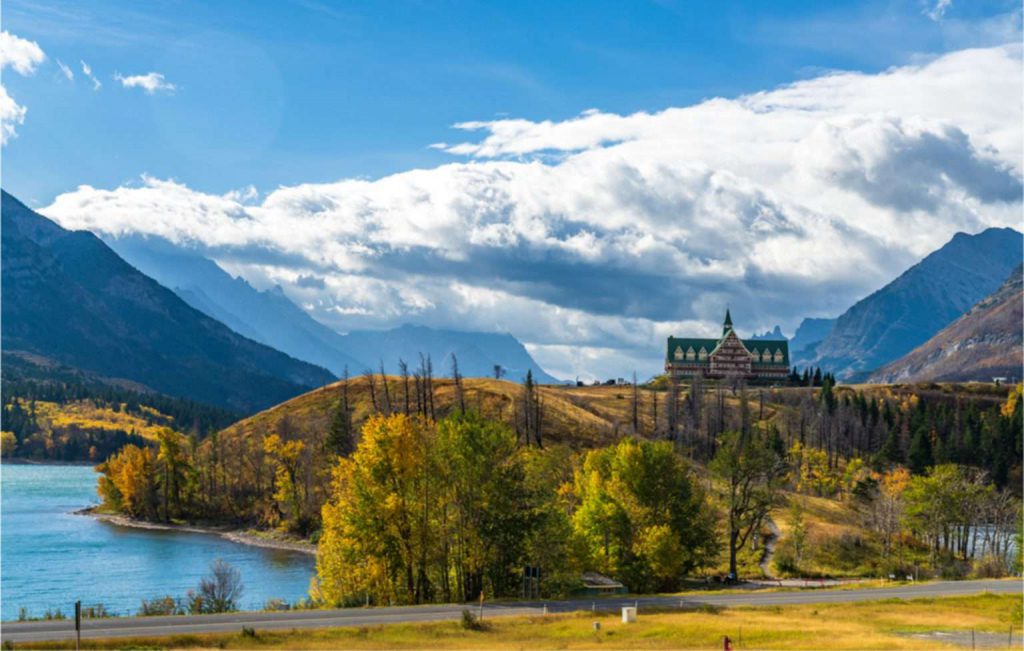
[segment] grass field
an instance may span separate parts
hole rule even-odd
[[[723,635],[732,638],[735,649],[913,649],[958,648],[945,640],[958,639],[969,648],[972,629],[979,643],[1004,648],[1010,639],[1011,625],[1014,644],[1020,645],[1021,598],[1017,596],[985,594],[967,597],[771,607],[708,608],[689,612],[657,613],[641,612],[637,624],[622,624],[618,618],[584,613],[524,618],[497,618],[485,621],[484,630],[467,630],[456,622],[300,631],[204,635],[83,642],[83,648],[259,649],[721,649]],[[50,643],[38,645],[19,644],[17,648],[74,648]],[[600,631],[594,631],[593,622],[600,622]]]

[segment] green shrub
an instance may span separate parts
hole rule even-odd
[[[1003,558],[993,555],[987,555],[974,561],[972,575],[977,578],[1000,578],[1005,577],[1008,573],[1008,567],[1007,563]]]
[[[138,614],[141,616],[161,616],[183,614],[184,610],[179,601],[167,594],[166,596],[149,600],[142,599]]]
[[[792,577],[801,575],[795,552],[793,551],[792,546],[783,542],[777,546],[772,560],[777,574],[786,577]]]
[[[466,630],[479,631],[485,630],[485,624],[468,608],[462,611],[461,627]]]

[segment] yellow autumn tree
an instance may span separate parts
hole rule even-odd
[[[156,486],[154,478],[156,474],[156,456],[152,448],[143,448],[133,445],[127,445],[118,453],[96,468],[101,474],[98,483],[98,492],[107,507],[120,511],[133,518],[150,518],[155,516],[157,511]]]
[[[406,603],[423,601],[428,591],[427,562],[430,548],[431,480],[436,474],[428,452],[432,431],[428,422],[420,418],[395,414],[370,418],[363,427],[362,438],[356,451],[349,458],[340,458],[334,471],[331,495],[322,510],[323,527],[317,555],[316,597],[333,606],[371,598],[376,603]]]
[[[4,457],[8,457],[12,456],[17,446],[17,439],[14,433],[9,431],[0,431],[0,454]]]
[[[878,476],[878,491],[873,502],[872,517],[874,529],[881,534],[883,545],[883,553],[887,559],[892,551],[893,544],[901,530],[905,507],[904,500],[904,494],[910,482],[911,476],[910,472],[907,468],[900,466]]]
[[[301,529],[304,521],[303,507],[305,502],[305,491],[299,476],[300,459],[305,449],[305,443],[300,440],[284,441],[277,433],[264,438],[264,450],[274,462],[275,489],[273,497],[280,511],[284,516],[280,518],[280,526],[284,529]]]
[[[1018,383],[1008,396],[1006,400],[1001,407],[1001,415],[1008,418],[1013,416],[1024,394],[1024,384]]]

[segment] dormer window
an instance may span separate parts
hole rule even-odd
[[[698,359],[702,361],[706,360],[708,356],[708,353],[705,347],[702,346],[699,351],[698,354]]]
[[[684,358],[684,354],[682,349],[681,346],[677,346],[674,353],[674,358],[677,360],[681,360]]]
[[[774,361],[777,363],[782,363],[784,360],[784,356],[781,350],[782,349],[777,349],[774,356]]]
[[[762,361],[765,363],[771,363],[772,361],[772,355],[769,350],[768,351],[767,349],[763,351],[762,356]]]
[[[696,358],[696,352],[691,345],[687,351],[686,355],[686,359],[690,361],[695,360]]]

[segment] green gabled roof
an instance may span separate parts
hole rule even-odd
[[[745,347],[752,353],[762,354],[765,349],[769,350],[772,355],[778,350],[781,350],[783,354],[783,362],[779,363],[788,365],[789,361],[788,346],[788,341],[782,340],[741,340]]]
[[[717,347],[721,339],[668,337],[666,352],[666,360],[674,361],[674,352],[677,346],[681,346],[684,353],[691,347],[698,353],[702,345],[709,354]],[[784,360],[780,364],[789,364],[788,341],[782,340],[741,340],[745,348],[752,353],[762,354],[766,348],[774,355],[776,350],[782,350]]]
[[[666,351],[667,359],[674,360],[674,352],[677,346],[681,346],[685,354],[689,347],[693,347],[694,351],[698,352],[703,345],[709,355],[718,343],[719,339],[691,338],[683,338],[669,337]]]

